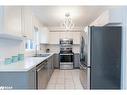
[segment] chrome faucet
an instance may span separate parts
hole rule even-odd
[[[38,46],[40,45],[36,45],[35,50],[35,56],[38,56]]]

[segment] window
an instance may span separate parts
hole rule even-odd
[[[25,49],[28,50],[35,50],[35,49],[39,50],[39,31],[37,27],[34,27],[34,29],[33,33],[34,37],[33,40],[27,39],[25,45]]]
[[[26,50],[34,50],[35,48],[35,43],[31,40],[26,40],[25,47]]]

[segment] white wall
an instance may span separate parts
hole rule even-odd
[[[123,13],[122,28],[123,26],[122,37],[122,68],[121,66],[122,70],[122,76],[121,74],[122,78],[122,82],[121,80],[122,84],[122,88],[125,89],[127,89],[127,50],[126,52],[127,44],[127,7],[123,7],[122,9]]]
[[[24,47],[23,49],[24,45],[23,47],[23,41],[15,40],[5,39],[1,39],[0,37],[0,58],[2,59],[6,58],[10,58],[10,57],[15,55],[19,53],[24,53]]]
[[[3,22],[2,24],[3,20],[3,7],[0,7],[0,33],[3,29]]]
[[[6,58],[11,58],[9,57],[14,56],[20,53],[24,54],[24,56],[33,56],[35,54],[35,50],[28,50],[30,51],[26,50],[25,49],[25,40],[27,39],[25,39],[21,41],[22,40],[17,40],[3,39],[0,38],[0,60],[2,60]]]

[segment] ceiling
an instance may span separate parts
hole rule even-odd
[[[107,7],[101,6],[33,6],[32,9],[35,16],[39,18],[37,19],[40,19],[45,26],[52,27],[59,27],[63,21],[65,17],[65,13],[69,12],[74,24],[75,24],[75,26],[80,27],[84,26],[83,27],[88,25],[98,17],[103,11],[107,9]]]

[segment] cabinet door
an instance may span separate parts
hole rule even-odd
[[[73,32],[68,32],[67,34],[67,38],[71,39],[75,39],[73,37]]]
[[[33,18],[32,14],[32,10],[31,9],[27,7],[23,7],[22,10],[22,32],[23,36],[25,36],[29,39],[33,39],[33,31],[34,33],[33,21],[32,16]]]
[[[54,43],[52,42],[53,36],[53,32],[49,32],[49,44],[50,44]]]
[[[80,58],[79,53],[75,53],[77,54],[74,54],[74,66],[75,68],[79,68]]]
[[[73,32],[72,32],[66,31],[68,32],[59,32],[60,34],[60,38],[64,39],[65,38],[72,39],[73,37]]]
[[[54,54],[51,58],[51,62],[52,68],[52,74],[54,71],[54,62],[53,64],[54,60]]]
[[[81,32],[73,32],[72,37],[73,35],[73,44],[80,44],[80,38]]]
[[[21,36],[21,7],[15,7],[17,6],[11,7],[13,6],[9,7],[11,6],[7,7],[4,7],[4,24],[3,22],[4,26],[4,30],[2,30],[8,34],[14,35],[17,36]]]
[[[48,60],[49,68],[50,74],[50,78],[54,70],[53,57],[52,55]]]
[[[39,33],[39,37],[40,41],[39,39],[40,43],[47,44],[48,42],[48,38],[49,32],[48,28],[44,27],[41,27]]]
[[[35,73],[36,69],[34,68],[30,70],[25,72],[19,72],[21,71],[17,72],[0,72],[0,76],[3,76],[1,77],[0,78],[0,85],[2,86],[4,86],[2,87],[7,90],[14,89],[12,90],[16,89],[14,90],[29,89],[36,89],[36,71]],[[6,88],[4,88],[4,87],[8,87]]]
[[[49,32],[49,43],[52,44],[59,44],[60,35],[59,32]]]
[[[42,67],[39,67],[42,69],[38,69],[37,72],[37,89],[46,89],[48,82],[49,79],[47,78],[49,78],[46,65],[44,65],[46,66],[42,65]],[[42,63],[40,64],[46,64],[42,62]]]
[[[52,62],[51,58],[52,57],[48,58],[48,66],[49,78],[49,80],[52,74]]]
[[[59,32],[59,35],[60,39],[66,38],[67,36],[68,35],[64,32]]]
[[[58,70],[59,66],[59,54],[54,54],[54,59],[53,57],[54,61],[53,59],[54,68],[57,68]]]
[[[36,89],[37,83],[36,85],[37,81],[36,78],[37,80],[36,75],[36,67],[35,67],[26,73],[28,74],[26,76],[28,77],[27,81],[28,79],[28,89]],[[24,76],[23,78],[20,80],[24,80]],[[21,81],[20,82],[21,84]]]

